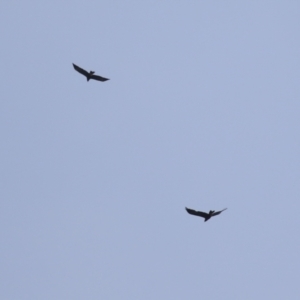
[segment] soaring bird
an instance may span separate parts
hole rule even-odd
[[[187,208],[186,209],[186,210],[189,214],[201,217],[203,217],[205,222],[209,220],[212,217],[218,215],[223,211],[227,209],[227,208],[224,209],[220,211],[215,212],[214,210],[210,210],[209,213],[201,212],[202,211],[197,211]]]
[[[109,80],[109,79],[96,75],[93,74],[96,72],[92,71],[88,72],[85,70],[79,67],[73,63],[73,65],[74,69],[83,75],[86,76],[88,82],[91,78],[92,79],[104,82],[105,81]]]

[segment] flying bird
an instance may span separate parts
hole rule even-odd
[[[88,82],[91,78],[92,79],[104,82],[105,81],[109,80],[110,79],[106,78],[96,75],[93,74],[96,72],[92,71],[88,72],[85,70],[79,67],[73,63],[73,66],[76,71],[85,76],[86,76]]]
[[[208,221],[211,217],[218,215],[222,212],[228,208],[226,208],[220,211],[215,212],[214,210],[210,210],[209,213],[201,212],[202,211],[197,211],[187,208],[186,209],[186,210],[189,214],[197,216],[202,217],[204,218],[204,222]]]

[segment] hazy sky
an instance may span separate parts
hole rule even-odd
[[[300,1],[2,1],[0,5],[1,46],[0,133],[1,137],[0,224],[0,300],[100,299],[111,300],[209,299],[216,300],[300,299],[300,251],[300,115]],[[72,68],[73,63],[111,79],[105,83],[94,81],[89,82]],[[186,213],[185,206],[204,211],[229,209],[207,222]]]

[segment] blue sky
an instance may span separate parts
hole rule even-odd
[[[299,198],[300,160],[299,119],[300,39],[300,4],[296,1],[168,1],[116,1],[112,3],[97,1],[72,1],[44,3],[37,1],[3,1],[0,5],[1,43],[0,52],[2,71],[0,122],[1,145],[0,258],[0,298],[9,300],[58,299],[173,299],[297,299],[300,294],[299,280],[300,272]],[[219,216],[207,222],[186,213],[185,206],[205,211],[229,208]],[[105,83],[89,81],[73,70],[72,63],[111,79]]]

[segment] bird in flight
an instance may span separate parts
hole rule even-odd
[[[96,75],[93,74],[96,72],[92,71],[88,72],[85,70],[74,64],[73,65],[74,69],[80,73],[81,74],[85,76],[86,76],[88,82],[91,78],[92,79],[104,82],[105,81],[109,80],[110,79],[106,78]]]
[[[215,212],[214,210],[210,210],[209,213],[201,212],[202,211],[197,211],[187,208],[186,209],[186,210],[189,214],[197,216],[202,217],[204,218],[204,222],[208,221],[211,217],[218,215],[222,212],[228,208],[226,208],[220,211]]]

